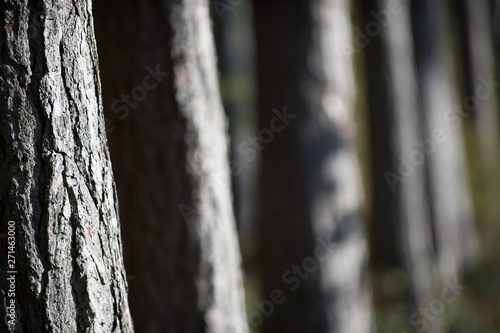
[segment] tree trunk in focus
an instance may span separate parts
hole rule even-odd
[[[13,241],[6,237],[0,240],[0,263],[2,270],[0,301],[0,332],[132,332],[133,328],[128,306],[126,277],[123,262],[116,193],[108,151],[100,93],[100,83],[90,1],[49,1],[1,0],[0,5],[2,18],[0,32],[0,213],[2,217],[1,233],[7,235],[9,220],[15,223]],[[6,305],[10,305],[13,299],[15,304],[15,327],[6,322]],[[7,278],[15,275],[15,296],[11,297],[8,291],[12,287]],[[15,246],[15,264],[7,253],[7,243]]]
[[[254,7],[257,45],[258,103],[260,119],[259,134],[252,147],[246,147],[244,153],[255,154],[259,149],[262,153],[262,168],[260,196],[261,218],[261,255],[264,299],[250,309],[250,326],[257,327],[263,323],[262,332],[331,332],[364,333],[371,331],[370,299],[367,272],[367,247],[365,239],[360,178],[357,156],[353,140],[355,135],[354,112],[355,95],[351,55],[340,47],[351,43],[350,2],[345,0],[320,0],[295,2],[254,0]],[[263,315],[259,315],[259,307],[265,307]]]
[[[130,301],[136,327],[139,332],[247,332],[241,269],[241,263],[231,200],[228,154],[227,122],[223,111],[218,88],[215,53],[207,0],[186,1],[113,1],[109,0],[96,2],[96,29],[102,67],[104,105],[109,119],[110,143],[123,219],[125,263],[131,277],[130,288]]]

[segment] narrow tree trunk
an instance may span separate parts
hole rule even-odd
[[[429,200],[435,237],[437,259],[442,279],[450,280],[459,278],[466,263],[472,259],[476,251],[477,241],[468,182],[462,134],[461,119],[468,116],[464,106],[458,99],[451,77],[451,53],[447,37],[450,33],[447,29],[448,19],[444,14],[443,1],[421,0],[412,3],[415,44],[423,120],[426,158],[428,170],[428,180]],[[435,135],[438,131],[442,132],[440,141]]]
[[[16,270],[15,300],[16,324],[15,331],[21,332],[129,332],[133,330],[128,306],[115,187],[109,157],[101,105],[100,86],[90,1],[48,1],[2,0],[0,4],[2,18],[0,32],[0,210],[2,217],[2,233],[7,234],[7,221],[15,222],[15,269],[7,265],[7,238],[1,239],[0,260],[2,271],[0,300],[1,332],[12,330],[3,320],[12,298],[6,293],[9,287],[7,270]]]
[[[412,33],[410,23],[410,10],[406,2],[401,2],[398,6],[390,5],[391,0],[363,0],[364,30],[355,35],[355,47],[365,48],[371,130],[371,142],[373,173],[374,213],[373,234],[373,259],[375,264],[399,267],[405,270],[410,282],[409,298],[410,306],[406,309],[408,316],[421,306],[427,306],[433,295],[433,245],[429,206],[426,196],[425,156],[420,143],[423,142],[421,131],[422,124],[419,119],[418,89],[413,50]],[[438,319],[425,327],[425,332],[441,332]],[[380,33],[374,34],[369,29],[372,24],[379,24]],[[382,22],[376,19],[377,15],[383,17]]]
[[[218,67],[221,82],[229,82],[237,64],[238,60],[231,52],[235,48],[230,48],[231,45],[229,36],[231,29],[234,29],[234,22],[228,22],[232,19],[229,16],[219,21],[219,17],[216,17],[214,24],[216,28],[213,29],[218,33],[215,36],[218,59]],[[234,96],[229,93],[229,97],[223,98],[223,106],[229,122],[229,133],[231,138],[230,147],[230,153],[231,161],[236,160],[237,153],[235,135],[236,137],[236,119],[237,105]],[[234,174],[231,178],[233,198],[233,204],[236,223],[239,231],[241,227],[241,212],[240,208],[241,204],[240,191],[241,185],[239,176]]]
[[[497,213],[497,204],[496,199],[499,195],[500,180],[497,172],[500,161],[497,145],[500,139],[498,131],[499,124],[498,119],[498,77],[500,77],[500,67],[494,62],[500,54],[500,41],[498,37],[500,12],[500,2],[484,0],[461,0],[457,2],[458,8],[458,20],[460,29],[457,36],[461,41],[461,53],[464,84],[463,98],[468,119],[471,125],[473,135],[470,140],[474,157],[470,162],[476,172],[475,177],[478,181],[475,185],[484,195],[476,202],[478,213],[478,219],[495,220]],[[492,23],[492,16],[497,22]],[[485,85],[487,81],[493,82]]]
[[[462,51],[466,96],[475,97],[475,101],[468,102],[467,111],[472,114],[479,145],[479,155],[485,167],[490,169],[493,163],[498,162],[498,153],[496,147],[498,140],[498,105],[497,94],[491,92],[486,88],[480,88],[488,77],[496,78],[492,16],[490,12],[490,4],[488,0],[460,0],[458,3],[462,30],[460,36],[462,40]]]
[[[215,55],[207,0],[187,1],[100,1],[96,5],[96,28],[102,67],[104,104],[110,118],[110,148],[113,156],[124,227],[124,246],[127,269],[134,279],[130,282],[130,302],[137,330],[141,332],[247,332],[244,307],[240,257],[231,201],[226,124],[218,89]],[[118,112],[118,117],[111,112]]]
[[[340,0],[286,1],[265,1],[255,0],[255,10],[260,128],[256,149],[262,150],[262,176],[260,193],[263,288],[265,299],[251,309],[250,325],[259,326],[261,319],[256,311],[266,305],[263,332],[370,332],[370,300],[367,277],[367,248],[364,232],[360,178],[353,137],[355,132],[354,115],[354,86],[351,57],[340,46],[349,44],[351,39],[349,1]],[[276,298],[277,290],[283,293],[283,298]]]
[[[494,54],[494,58],[498,59],[498,58],[500,54],[500,0],[492,0],[491,3],[491,7],[493,11],[492,17],[493,21],[492,23],[493,29],[493,36]],[[500,66],[495,66],[497,77],[500,77]]]

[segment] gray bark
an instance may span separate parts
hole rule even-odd
[[[218,88],[214,45],[207,1],[138,1],[99,1],[96,5],[96,29],[102,68],[104,105],[111,122],[110,147],[114,163],[123,219],[125,262],[129,273],[133,278],[130,283],[130,304],[137,330],[143,332],[247,332],[240,257],[231,200],[226,123]],[[156,83],[148,68],[162,72],[154,88],[148,89],[144,98],[135,99],[129,108],[125,102],[112,106],[115,99],[120,100],[123,93],[134,97],[142,82]]]
[[[260,129],[272,127],[276,108],[295,116],[282,131],[274,133],[274,140],[262,147],[262,170],[260,196],[261,218],[261,254],[264,298],[269,299],[275,289],[283,290],[286,302],[275,305],[272,314],[264,320],[262,332],[335,332],[362,333],[371,331],[370,298],[367,277],[367,248],[364,232],[361,187],[357,156],[353,140],[355,135],[354,112],[355,96],[351,56],[340,46],[351,44],[350,2],[342,0],[286,1],[265,1],[255,0],[255,11]],[[318,246],[327,252],[318,256]]]
[[[460,13],[462,30],[460,36],[462,40],[462,50],[466,96],[474,96],[478,97],[478,101],[472,104],[469,108],[473,116],[476,134],[478,138],[478,152],[484,167],[488,173],[492,172],[491,168],[498,162],[498,154],[496,146],[499,137],[498,132],[498,96],[495,92],[488,94],[488,97],[483,97],[485,92],[484,87],[478,96],[478,88],[482,83],[480,77],[487,79],[490,75],[495,77],[495,62],[493,28],[490,10],[490,2],[486,0],[462,0],[458,2]]]
[[[500,183],[497,174],[500,158],[497,147],[497,143],[500,139],[498,131],[498,83],[485,87],[484,82],[492,79],[497,82],[500,75],[499,66],[495,64],[495,59],[498,59],[500,45],[498,36],[499,28],[500,1],[475,0],[477,1],[462,0],[457,3],[459,10],[459,23],[461,28],[458,32],[462,47],[461,52],[463,76],[464,96],[473,102],[467,105],[468,120],[471,124],[473,136],[470,140],[474,157],[470,162],[473,170],[477,170],[474,177],[477,181],[474,185],[484,194],[476,203],[478,213],[478,221],[495,219],[497,203],[495,199],[500,195],[498,191]],[[492,15],[496,22],[492,23]]]
[[[129,332],[133,330],[127,299],[127,287],[123,263],[116,193],[107,145],[101,102],[99,76],[90,1],[15,1],[3,0],[0,4],[2,18],[0,32],[0,210],[2,217],[2,233],[7,233],[7,221],[12,220],[16,225],[16,294],[17,332]],[[4,237],[1,242],[0,259],[2,270],[0,301],[1,331],[6,332],[5,313],[7,282],[5,278],[7,246]]]
[[[234,20],[232,17],[223,17],[223,20],[215,20],[214,25],[215,38],[218,57],[218,68],[221,82],[229,82],[231,76],[235,71],[240,59],[233,54],[232,50],[238,50],[231,43],[230,34],[236,28]],[[230,156],[232,161],[236,159],[237,155],[236,141],[236,124],[238,107],[236,98],[230,94],[223,99],[223,106],[229,121],[229,133],[231,138],[230,145]],[[233,198],[233,204],[236,223],[239,231],[241,229],[241,211],[242,199],[240,194],[242,186],[241,177],[238,175],[233,175],[231,179]]]
[[[426,154],[426,162],[428,170],[428,183],[429,199],[436,249],[437,261],[442,280],[453,280],[459,278],[465,265],[474,257],[477,251],[477,238],[469,189],[461,123],[462,113],[468,112],[459,101],[451,75],[451,54],[447,53],[451,48],[447,39],[449,35],[447,16],[444,14],[443,1],[422,1],[413,2],[413,20],[416,54],[421,101],[424,137],[430,144]],[[443,131],[443,139],[437,142],[432,139],[436,130]],[[459,104],[459,109],[453,106]],[[449,117],[454,112],[454,118]]]
[[[407,2],[402,1],[396,10],[389,11],[389,0],[367,0],[363,2],[364,23],[375,22],[372,12],[379,13],[383,10],[389,14],[389,23],[382,29],[380,34],[371,38],[365,49],[368,86],[368,95],[371,130],[371,143],[373,170],[372,174],[374,199],[373,246],[373,260],[376,265],[389,265],[401,268],[405,271],[409,279],[409,294],[410,306],[406,309],[408,316],[420,307],[428,305],[433,296],[433,286],[435,276],[432,231],[430,220],[429,204],[426,197],[426,187],[425,158],[417,142],[423,142],[421,129],[423,125],[419,118],[418,87],[410,20],[410,9]],[[438,318],[426,328],[425,332],[442,332]]]

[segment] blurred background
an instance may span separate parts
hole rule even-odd
[[[336,327],[338,332],[366,332],[369,328],[378,332],[500,332],[500,195],[498,91],[500,84],[497,62],[500,54],[500,0],[342,0],[318,1],[209,0],[218,64],[220,90],[230,132],[230,164],[236,166],[231,172],[234,209],[243,261],[247,318],[252,332],[326,332],[325,327]],[[146,65],[153,67],[168,51],[145,47],[167,38],[168,31],[153,30],[161,24],[140,5],[110,6],[107,1],[95,1],[96,32],[103,83],[104,108],[122,212],[132,205],[119,191],[132,175],[118,169],[133,145],[130,130],[135,118],[111,109],[112,102],[142,78]],[[133,251],[127,249],[127,235],[137,231],[127,227],[128,214],[123,219],[125,256],[130,288],[134,290]],[[133,111],[156,117],[152,110],[162,103],[154,91]],[[119,11],[138,12],[137,23]],[[123,52],[119,61],[108,54]],[[134,67],[133,75],[119,70]]]
[[[476,95],[482,77],[498,81],[497,63],[500,39],[500,1],[408,1],[408,13],[389,12],[383,1],[353,1],[349,18],[353,34],[352,45],[337,45],[353,57],[356,91],[355,110],[357,151],[363,175],[364,211],[372,245],[391,241],[391,237],[377,231],[383,222],[374,220],[385,213],[374,213],[379,209],[388,211],[394,208],[386,205],[388,198],[376,199],[386,191],[377,192],[378,185],[388,187],[387,183],[374,184],[374,161],[373,144],[383,144],[383,139],[373,138],[378,117],[384,117],[383,102],[369,96],[370,85],[383,85],[383,77],[369,77],[371,71],[381,75],[390,75],[390,70],[405,72],[403,79],[414,81],[423,80],[424,89],[431,89],[433,96],[425,97],[417,89],[406,93],[414,94],[416,106],[410,106],[412,112],[432,112],[443,114],[449,111],[464,113],[454,136],[458,144],[443,149],[453,149],[463,157],[436,166],[444,176],[453,172],[446,163],[459,163],[463,170],[462,179],[451,178],[449,182],[461,182],[471,201],[470,211],[472,232],[477,234],[477,250],[460,272],[460,277],[467,288],[462,295],[446,307],[441,315],[445,332],[500,332],[500,286],[499,233],[500,207],[498,203],[500,172],[498,166],[498,88],[493,88],[489,97],[476,101],[465,98]],[[259,157],[247,163],[236,148],[250,136],[258,133],[256,51],[255,14],[251,2],[244,0],[218,11],[214,1],[212,13],[219,61],[220,83],[225,109],[230,119],[232,140],[232,157],[243,164],[242,172],[233,177],[236,212],[245,272],[247,312],[256,311],[255,302],[266,298],[260,277],[261,267],[258,251],[259,245],[257,187],[261,165]],[[372,258],[370,262],[370,281],[377,332],[414,332],[422,326],[409,324],[407,308],[409,284],[408,270],[403,267]],[[391,24],[404,24],[408,30],[404,38],[413,37],[412,45],[372,45],[382,43],[390,44],[391,40],[379,41],[381,34],[389,34]],[[413,60],[412,69],[398,67],[408,64],[390,64],[390,59],[380,60],[390,48],[405,48]],[[434,182],[453,198],[455,186],[439,179],[425,180],[423,175],[421,182]],[[444,91],[430,83],[424,75],[441,76]],[[276,12],[275,24],[295,25],[292,17],[284,24],[280,19],[288,9],[283,7],[281,12]],[[416,68],[419,61],[425,66],[433,66],[428,74]],[[427,183],[426,200],[438,200],[431,193]],[[395,94],[384,102],[391,105],[390,99],[404,98]],[[427,111],[421,110],[426,106],[438,103]],[[399,23],[395,15],[404,16]],[[438,100],[424,102],[424,98]],[[367,67],[379,67],[372,71]],[[467,246],[464,240],[460,245]]]

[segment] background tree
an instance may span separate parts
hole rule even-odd
[[[370,141],[372,168],[373,213],[372,236],[372,257],[375,267],[391,267],[403,270],[407,281],[406,297],[408,301],[403,314],[403,325],[413,324],[407,320],[415,310],[427,305],[434,295],[435,273],[433,244],[429,205],[426,194],[425,156],[421,145],[426,138],[422,135],[422,121],[419,116],[419,93],[411,25],[411,13],[407,2],[400,2],[398,6],[389,5],[390,1],[382,0],[362,0],[363,24],[366,30],[370,25],[379,24],[380,29],[378,34],[364,35],[358,34],[354,44],[365,51],[368,106],[370,123]],[[440,317],[432,322],[428,322],[423,329],[427,332],[442,332]],[[386,15],[384,23],[377,23],[373,13]]]
[[[496,144],[500,139],[498,131],[498,105],[497,83],[485,87],[485,82],[497,82],[500,73],[495,61],[498,57],[499,39],[494,36],[500,31],[498,22],[500,5],[500,1],[476,0],[478,1],[461,0],[453,3],[456,7],[454,12],[458,27],[452,36],[458,40],[460,57],[459,78],[462,78],[462,99],[467,103],[466,108],[468,128],[471,150],[477,153],[477,158],[471,159],[470,163],[472,167],[474,181],[480,192],[485,193],[475,202],[479,222],[497,219],[497,202],[495,198],[500,195],[498,190],[500,182],[497,172],[500,160]],[[495,27],[493,17],[497,17]]]
[[[135,277],[130,284],[130,302],[137,330],[143,332],[245,332],[247,328],[245,316],[240,257],[231,202],[226,123],[218,88],[215,53],[207,0],[187,1],[109,1],[96,2],[96,29],[102,67],[104,105],[110,118],[110,143],[123,217],[125,262],[130,274]]]
[[[276,289],[283,290],[287,301],[274,306],[270,316],[265,319],[261,332],[370,332],[370,300],[367,277],[367,247],[363,229],[361,185],[353,139],[355,128],[353,117],[355,96],[351,56],[343,47],[351,41],[350,16],[350,2],[342,0],[326,1],[265,1],[255,0],[254,5],[257,51],[259,132],[256,148],[262,151],[262,170],[260,195],[260,232],[263,294],[268,299]],[[318,256],[315,250],[320,245],[328,248],[327,254]],[[254,318],[249,325],[258,326]],[[275,134],[269,134],[269,129],[273,129]]]
[[[427,170],[427,187],[438,267],[443,281],[460,278],[464,268],[477,253],[477,240],[469,188],[462,131],[461,120],[468,118],[470,114],[468,100],[462,103],[454,102],[459,100],[452,76],[453,64],[451,53],[448,10],[444,1],[419,0],[412,3],[412,14],[416,61],[417,65],[423,137],[428,149],[422,149],[425,154]],[[475,92],[471,90],[472,96],[476,96]]]
[[[17,319],[16,332],[58,331],[63,332],[129,332],[133,330],[127,299],[125,273],[123,263],[115,187],[108,152],[101,101],[99,76],[90,1],[17,1],[2,0],[0,4],[2,18],[0,32],[0,212],[2,216],[2,233],[7,234],[7,221],[14,220],[16,228],[16,290],[15,299]],[[8,283],[6,279],[7,263],[7,238],[1,238],[0,262],[2,270],[0,301],[1,331],[6,332],[11,329],[5,323]]]
[[[478,139],[479,155],[486,170],[490,175],[498,160],[498,153],[494,143],[498,141],[498,105],[497,94],[491,92],[486,98],[484,94],[477,95],[477,88],[489,77],[496,77],[493,26],[491,14],[493,7],[488,0],[461,0],[456,3],[458,11],[459,32],[462,60],[465,96],[474,96],[480,100],[473,102],[469,102],[468,108],[474,121],[475,133]]]

